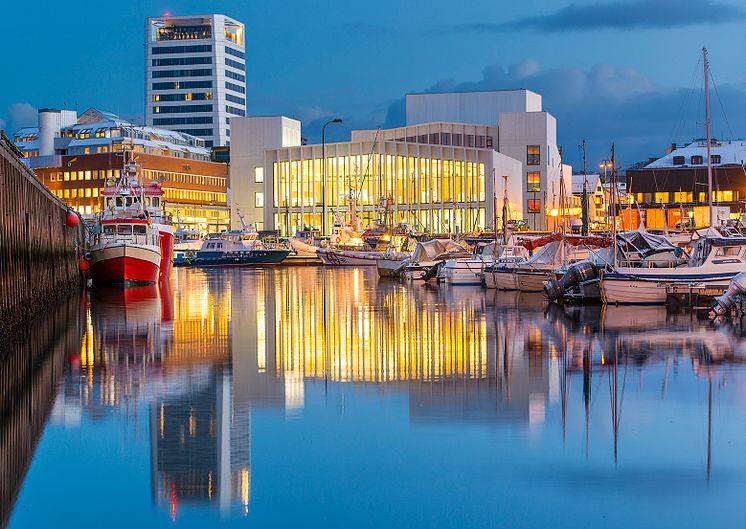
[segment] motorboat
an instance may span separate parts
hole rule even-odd
[[[517,290],[515,282],[515,277],[512,273],[512,269],[520,263],[527,261],[529,257],[528,249],[522,245],[512,243],[499,246],[495,254],[495,258],[493,262],[485,266],[482,274],[482,278],[484,286],[489,289],[512,290]]]
[[[379,277],[384,278],[398,278],[404,276],[404,270],[410,259],[412,254],[408,252],[385,252],[383,256],[375,261]]]
[[[438,281],[453,286],[476,285],[481,285],[483,272],[486,263],[491,263],[494,259],[496,243],[493,241],[489,242],[478,242],[474,247],[474,251],[471,257],[465,258],[447,259],[439,269],[438,276]]]
[[[448,238],[437,238],[426,241],[421,241],[417,243],[411,257],[404,270],[405,277],[409,280],[428,280],[436,278],[438,269],[446,260],[458,258],[471,258],[472,252],[466,243]]]
[[[242,229],[210,235],[203,243],[201,248],[190,261],[189,265],[202,267],[213,266],[271,265],[280,263],[291,253],[291,249],[266,247],[262,242],[255,238],[247,238],[247,234]]]
[[[601,292],[604,302],[608,304],[662,304],[666,302],[669,286],[698,285],[726,289],[733,278],[739,273],[746,271],[746,237],[714,237],[708,236],[695,241],[691,257],[687,260],[682,250],[676,247],[656,249],[637,261],[618,262],[612,271],[603,274],[601,280]]]

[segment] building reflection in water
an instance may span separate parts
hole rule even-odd
[[[725,328],[716,332],[687,315],[678,315],[663,308],[570,307],[548,306],[542,296],[484,292],[477,288],[450,288],[379,281],[374,272],[357,269],[298,268],[261,270],[177,270],[171,286],[121,290],[93,290],[79,361],[74,362],[53,414],[57,423],[74,423],[83,412],[95,418],[116,411],[135,418],[144,405],[149,421],[152,502],[175,517],[181,504],[214,505],[221,513],[248,512],[251,493],[251,410],[261,407],[279,408],[289,415],[301,413],[311,391],[322,387],[373,386],[408,395],[410,421],[417,424],[466,422],[544,425],[551,419],[565,431],[569,410],[578,406],[586,418],[586,451],[590,441],[589,419],[592,399],[608,400],[608,424],[613,434],[613,458],[619,457],[624,394],[648,364],[665,364],[661,390],[664,394],[670,365],[676,370],[687,358],[695,373],[720,386],[726,371],[719,367],[745,361],[744,340]],[[581,381],[581,392],[572,393],[573,379]]]

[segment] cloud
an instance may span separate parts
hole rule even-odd
[[[8,118],[7,123],[9,133],[13,133],[21,128],[34,126],[38,124],[37,109],[28,103],[15,103],[6,110]]]
[[[625,30],[646,29],[665,29],[685,27],[703,24],[719,24],[737,21],[746,15],[746,11],[742,7],[705,0],[638,0],[628,1],[619,0],[611,2],[583,5],[571,4],[552,13],[542,15],[525,17],[506,22],[493,23],[485,22],[466,24],[455,27],[453,30],[491,33],[510,31],[536,31],[556,33],[605,29]]]
[[[497,64],[485,67],[479,80],[459,82],[450,79],[442,80],[421,92],[492,90],[518,88],[527,88],[542,95],[544,109],[556,117],[558,124],[558,142],[563,145],[566,159],[578,169],[582,159],[576,146],[584,139],[588,140],[589,162],[595,168],[595,161],[607,157],[611,143],[615,141],[618,158],[623,165],[663,154],[665,147],[672,142],[680,142],[703,136],[703,103],[700,87],[688,89],[658,85],[634,69],[617,67],[607,64],[600,64],[587,69],[567,67],[542,69],[536,61],[528,59],[507,67]],[[741,103],[746,96],[746,83],[720,85],[712,100],[714,135],[718,137],[743,137],[746,132],[746,108]],[[385,127],[402,126],[405,122],[404,97],[390,103],[386,116]],[[730,131],[730,125],[736,125],[737,130]]]

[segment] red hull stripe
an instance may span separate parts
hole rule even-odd
[[[158,280],[159,274],[159,266],[149,261],[126,256],[103,260],[94,264],[91,268],[92,278],[95,283],[119,283],[123,282],[154,283]]]

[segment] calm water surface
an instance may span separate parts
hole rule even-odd
[[[548,307],[542,297],[379,281],[374,270],[293,268],[270,270],[176,270],[170,287],[94,291],[51,316],[10,353],[17,360],[4,367],[2,401],[3,523],[12,528],[55,527],[406,527],[553,528],[642,527],[743,527],[746,523],[746,339],[738,326],[715,327],[693,315],[656,308]]]

